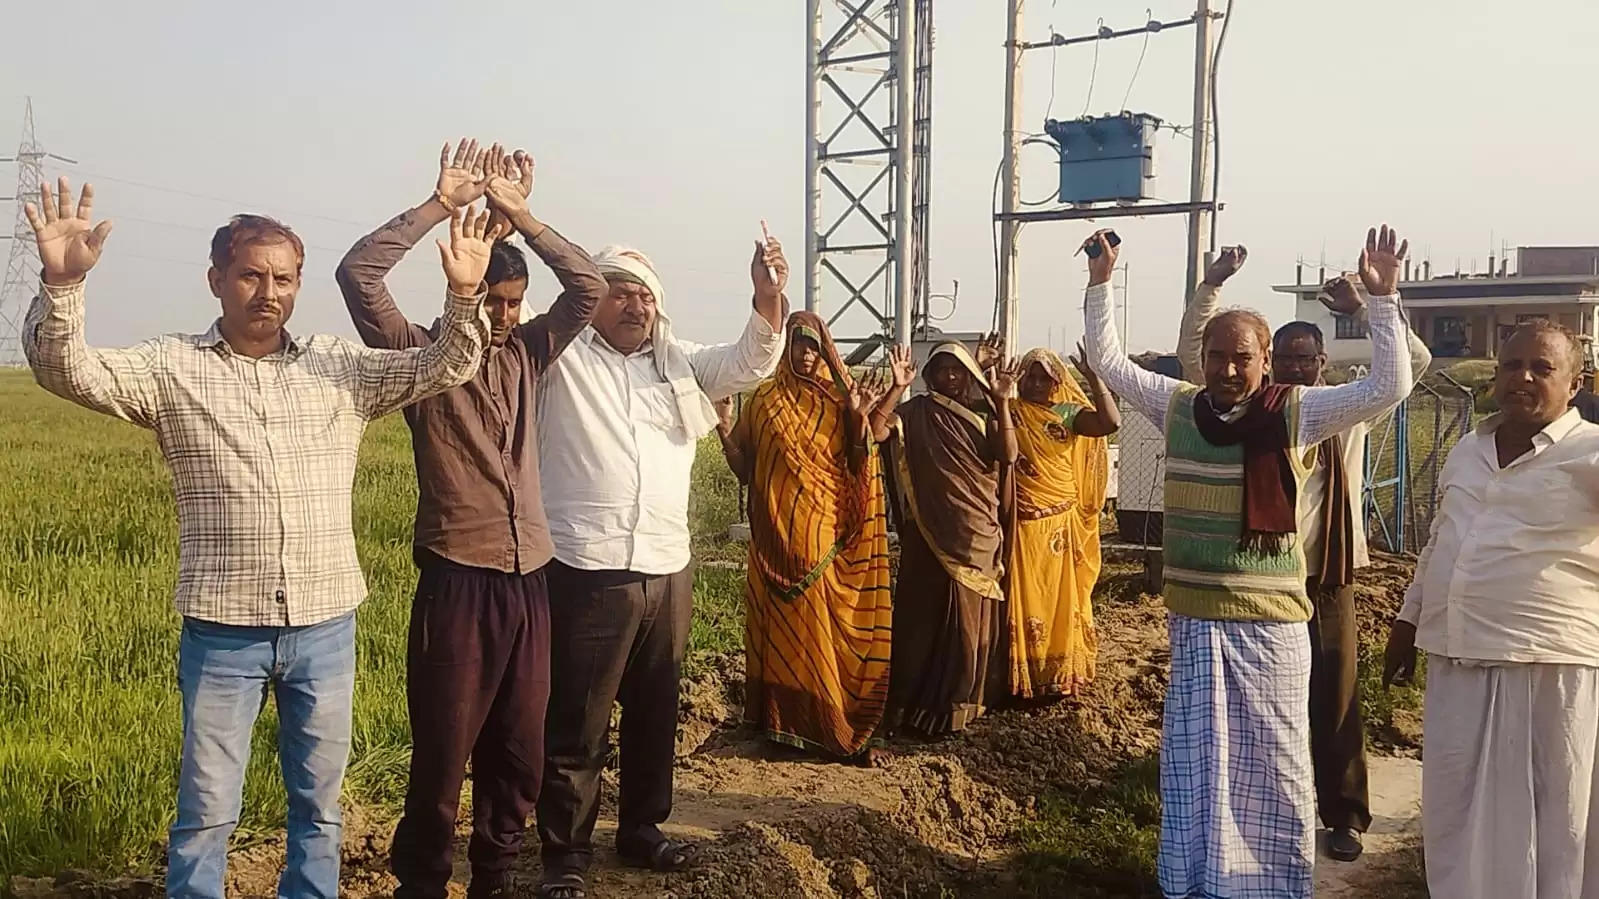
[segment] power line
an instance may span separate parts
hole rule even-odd
[[[1149,44],[1149,39],[1155,30],[1146,26],[1144,39],[1135,69],[1132,75],[1121,106],[1122,110],[1127,110],[1131,93],[1139,75]],[[1146,9],[1149,23],[1154,23],[1154,18],[1152,9]]]
[[[23,317],[31,301],[37,276],[30,257],[35,247],[34,232],[26,217],[23,198],[30,189],[36,190],[44,180],[44,160],[48,157],[71,161],[47,152],[36,138],[31,97],[26,100],[21,140],[14,158],[18,171],[15,220],[4,280],[0,282],[0,364],[13,364],[22,361],[21,338]]]

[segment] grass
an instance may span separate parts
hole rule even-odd
[[[0,369],[0,556],[0,709],[0,885],[12,875],[40,876],[72,868],[110,875],[149,873],[159,865],[176,789],[180,710],[175,681],[178,621],[170,599],[176,575],[176,521],[170,481],[150,433],[47,396],[21,371]],[[394,810],[403,796],[410,744],[404,696],[405,639],[414,574],[409,548],[416,492],[408,435],[402,419],[394,415],[372,425],[363,444],[355,485],[355,535],[371,595],[359,612],[353,748],[345,799],[382,810]],[[707,654],[736,650],[742,639],[742,573],[705,565],[696,579],[696,613],[690,646],[692,670]],[[281,826],[285,806],[275,753],[276,721],[269,705],[254,736],[239,837],[246,842]],[[691,508],[699,551],[712,557],[738,558],[720,538],[737,515],[736,491],[718,452],[703,452],[695,471]]]
[[[1161,813],[1158,778],[1158,758],[1153,756],[1126,763],[1104,784],[1047,796],[1041,801],[1036,818],[1023,824],[1020,830],[1019,885],[1029,895],[1082,899],[1109,897],[1150,897],[1156,899],[1161,895],[1155,872]]]

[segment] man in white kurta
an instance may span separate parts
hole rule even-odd
[[[1571,332],[1542,320],[1520,327],[1500,352],[1494,390],[1500,409],[1452,450],[1440,479],[1440,509],[1389,641],[1385,681],[1414,669],[1416,647],[1429,654],[1424,722],[1423,823],[1430,894],[1453,899],[1599,899],[1599,804],[1595,803],[1595,750],[1599,740],[1599,428],[1568,407],[1580,377],[1580,350]]]

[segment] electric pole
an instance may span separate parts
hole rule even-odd
[[[34,234],[25,214],[26,197],[34,196],[45,179],[44,162],[46,158],[73,164],[77,161],[45,151],[36,139],[31,98],[27,98],[22,131],[16,156],[0,158],[0,162],[14,162],[17,167],[17,186],[13,196],[0,199],[15,201],[14,231],[9,235],[0,235],[0,239],[10,243],[5,276],[0,285],[0,365],[15,365],[24,362],[21,342],[23,322],[38,283]]]
[[[1186,281],[1183,301],[1185,306],[1190,302],[1214,248],[1209,245],[1209,225],[1215,211],[1205,204],[1210,178],[1211,109],[1210,104],[1213,56],[1210,0],[1198,0],[1195,22],[1196,33],[1191,166]]]
[[[1001,168],[1001,216],[1014,216],[1019,210],[1020,176],[1018,158],[1022,136],[1021,69],[1023,52],[1021,32],[1024,0],[1007,0],[1007,34],[1006,47],[1004,144]],[[1008,352],[1013,352],[1016,346],[1018,314],[1018,288],[1017,281],[1018,241],[1021,223],[1012,218],[1002,218],[997,225],[1000,229],[998,271],[999,326]]]

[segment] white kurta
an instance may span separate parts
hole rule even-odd
[[[1599,668],[1571,665],[1460,662],[1433,654],[1428,661],[1424,724],[1423,819],[1428,886],[1432,896],[1453,899],[1599,899],[1599,805],[1596,801],[1594,756],[1599,739]]]

